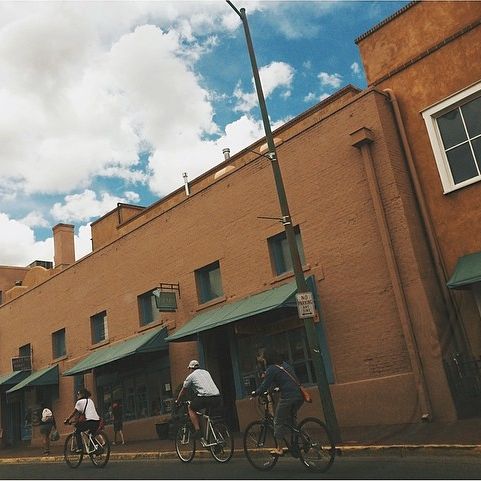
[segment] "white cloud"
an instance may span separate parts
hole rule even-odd
[[[5,213],[0,213],[0,233],[1,231],[0,241],[1,263],[5,265],[21,266],[25,266],[36,260],[51,260],[53,257],[53,239],[49,238],[43,241],[36,241],[33,229],[20,221],[12,219]]]
[[[266,98],[270,96],[276,89],[281,88],[287,89],[287,92],[289,92],[295,72],[292,66],[284,62],[272,62],[272,63],[259,69],[259,74],[261,81],[263,93]],[[239,84],[234,91],[234,96],[238,99],[238,103],[235,108],[237,111],[248,112],[258,104],[257,95],[253,80],[253,92],[249,93],[244,93],[241,89]]]
[[[116,207],[118,203],[127,203],[138,202],[139,198],[138,194],[131,192],[126,192],[124,197],[117,197],[104,192],[99,195],[93,191],[88,189],[79,194],[67,195],[63,204],[58,202],[54,204],[50,212],[53,218],[60,222],[78,222],[87,221],[95,217],[101,216]]]
[[[22,219],[19,222],[29,227],[48,227],[50,226],[48,222],[39,211],[34,211],[29,213]]]
[[[327,86],[335,88],[339,88],[342,83],[342,77],[341,75],[337,73],[331,74],[324,72],[320,72],[318,76],[321,82],[322,87],[323,86]]]
[[[356,75],[358,75],[362,72],[361,71],[359,64],[356,62],[355,62],[351,64],[350,68],[352,72]]]
[[[90,253],[92,249],[91,234],[91,230],[90,223],[86,225],[82,225],[79,227],[78,234],[74,236],[75,252],[76,260],[81,258]]]

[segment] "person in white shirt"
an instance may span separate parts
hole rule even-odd
[[[77,452],[82,452],[82,443],[81,432],[90,431],[91,433],[95,433],[99,426],[100,418],[96,410],[94,402],[90,399],[91,394],[87,389],[83,388],[77,392],[78,399],[75,405],[74,411],[72,413],[64,422],[66,424],[70,424],[70,420],[75,417],[76,420],[75,425],[75,432],[77,443]]]
[[[183,386],[175,402],[179,403],[184,394],[191,388],[194,396],[191,402],[188,406],[188,413],[195,430],[194,436],[197,440],[201,438],[199,418],[196,411],[206,408],[216,408],[221,406],[221,399],[220,392],[208,371],[200,368],[199,362],[196,359],[189,362],[188,368],[191,372],[184,381]]]

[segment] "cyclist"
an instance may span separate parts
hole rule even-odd
[[[75,405],[74,411],[72,413],[69,417],[65,419],[64,424],[69,424],[71,419],[75,417],[76,418],[75,429],[76,427],[75,433],[77,444],[76,452],[82,452],[82,443],[81,432],[89,431],[94,434],[97,430],[99,426],[100,418],[97,412],[94,402],[90,399],[91,394],[87,389],[83,388],[78,391],[77,395],[78,399]]]
[[[196,411],[206,408],[215,408],[220,407],[221,403],[220,391],[215,384],[210,374],[207,370],[201,369],[198,360],[191,360],[187,368],[191,371],[186,378],[176,400],[177,405],[190,388],[193,392],[193,397],[191,402],[188,406],[188,413],[195,430],[194,434],[194,438],[200,440],[205,443],[201,435],[199,417]]]
[[[280,442],[283,438],[288,448],[290,447],[286,437],[290,432],[290,426],[294,425],[297,413],[304,401],[298,385],[295,381],[296,377],[293,369],[287,362],[283,361],[280,355],[274,350],[270,349],[265,352],[264,356],[267,366],[264,379],[257,389],[251,393],[251,396],[256,396],[268,390],[271,386],[278,387],[280,392],[280,398],[276,410],[274,418],[274,435],[277,441],[278,448],[272,450],[270,454],[277,456],[285,455]],[[291,446],[290,448],[293,455],[295,447]]]

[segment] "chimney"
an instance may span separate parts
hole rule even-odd
[[[53,228],[54,246],[54,263],[56,268],[59,267],[63,268],[74,263],[75,261],[74,234],[74,225],[66,224],[58,224]]]
[[[224,159],[227,160],[230,158],[230,150],[229,148],[225,148],[222,150],[224,157]]]

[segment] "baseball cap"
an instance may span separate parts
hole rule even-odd
[[[199,367],[199,362],[196,360],[191,360],[189,363],[188,368],[191,369]]]

